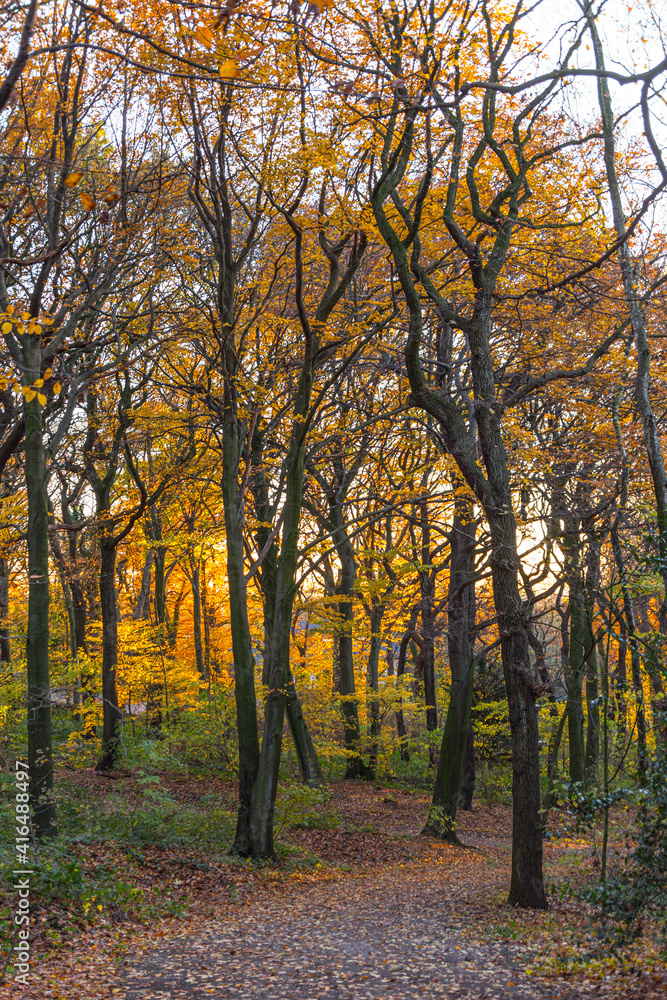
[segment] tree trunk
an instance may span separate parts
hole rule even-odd
[[[516,545],[516,526],[509,495],[506,500],[507,513],[487,512],[490,528],[492,548],[491,561],[494,597],[500,635],[503,666],[507,691],[511,732],[513,781],[513,824],[512,877],[508,902],[512,905],[542,909],[546,907],[542,866],[543,855],[540,807],[539,733],[535,691],[531,676],[530,649],[525,629],[523,606],[517,579],[518,555]]]
[[[370,625],[371,632],[370,643],[367,665],[367,693],[370,741],[370,756],[367,775],[370,780],[374,780],[376,776],[379,748],[379,740],[381,729],[379,693],[379,663],[381,647],[381,625],[384,614],[385,604],[378,602],[373,602],[371,606]]]
[[[596,594],[599,580],[599,547],[593,530],[590,526],[587,531],[588,538],[587,567],[585,584],[586,620],[587,633],[586,642],[586,682],[587,728],[585,757],[586,788],[596,788],[600,748],[600,720],[598,660],[594,618]]]
[[[305,721],[301,703],[297,693],[293,679],[291,674],[286,686],[286,711],[291,733],[295,746],[303,780],[311,789],[324,786],[324,780],[317,753]]]
[[[465,811],[472,811],[472,807],[476,781],[474,742],[474,728],[472,719],[471,717],[469,724],[464,759],[460,793],[459,800],[459,808]]]
[[[613,527],[610,536],[614,558],[620,578],[625,621],[630,649],[631,661],[631,673],[636,705],[636,713],[638,769],[643,776],[646,772],[648,762],[647,755],[647,732],[639,646],[637,635],[635,612],[633,598],[627,583],[627,576],[617,527]]]
[[[241,856],[249,856],[251,852],[251,801],[259,760],[259,743],[254,671],[255,663],[249,626],[243,548],[244,503],[238,484],[239,444],[239,424],[233,409],[228,405],[225,413],[223,443],[223,468],[222,487],[227,549],[227,572],[234,666],[236,707],[239,747],[239,801],[236,833],[233,850]],[[225,391],[228,395],[236,391],[228,384]]]
[[[565,513],[562,540],[565,559],[564,573],[569,595],[569,656],[567,674],[567,709],[569,748],[569,776],[572,783],[584,783],[586,775],[586,761],[584,735],[583,690],[583,681],[587,657],[586,647],[588,635],[583,581],[581,566],[580,539],[577,518]]]
[[[137,605],[132,618],[137,621],[150,617],[150,591],[151,573],[154,556],[154,551],[151,547],[146,553],[145,557],[139,596],[137,601]]]
[[[265,552],[261,570],[260,584],[263,598],[264,636],[264,654],[262,674],[262,683],[268,686],[271,663],[278,579],[278,550],[275,541],[270,541],[270,525],[272,516],[267,483],[264,473],[263,456],[264,439],[258,421],[252,440],[252,473],[250,480],[258,526],[256,530],[257,553]],[[307,727],[291,670],[288,665],[288,678],[286,684],[286,712],[304,782],[311,787],[320,787],[324,781],[316,750]]]
[[[361,756],[361,739],[355,681],[353,647],[354,607],[354,591],[356,580],[356,562],[352,546],[344,531],[342,516],[333,540],[341,567],[341,577],[337,590],[338,597],[344,599],[338,601],[338,620],[335,627],[338,635],[338,661],[340,680],[341,708],[343,716],[346,762],[345,779],[368,778],[369,771]]]
[[[205,664],[202,637],[202,617],[201,600],[200,577],[200,568],[198,560],[194,557],[191,566],[191,581],[193,605],[193,635],[197,668],[199,675],[204,681],[208,680]]]
[[[405,667],[409,642],[416,623],[418,612],[418,607],[413,608],[407,629],[402,638],[397,659],[397,682],[399,686],[405,673]],[[409,759],[409,752],[407,744],[407,735],[402,704],[402,697],[399,693],[398,707],[396,711],[396,721],[399,740],[400,755],[402,760],[408,763]]]
[[[35,831],[39,837],[56,832],[56,810],[52,796],[53,782],[52,735],[49,660],[49,636],[48,513],[47,473],[43,441],[42,408],[38,398],[26,403],[25,468],[28,503],[28,527],[27,534],[29,591],[26,653],[28,682],[28,704],[27,723],[30,784],[29,790]],[[41,352],[39,337],[25,335],[26,384],[31,384],[40,376]]]
[[[5,558],[0,557],[0,662],[8,664],[11,660],[11,654],[10,637],[8,625],[9,605],[9,585],[7,565]]]
[[[99,586],[102,623],[102,677],[103,723],[102,744],[100,758],[96,766],[96,771],[101,772],[111,771],[119,762],[121,747],[120,729],[122,716],[118,703],[116,676],[118,649],[118,627],[115,579],[116,571],[116,545],[105,543],[103,537],[100,541],[101,562]]]
[[[421,554],[422,569],[420,570],[421,610],[423,646],[421,650],[422,656],[422,673],[426,711],[427,732],[433,732],[438,728],[435,676],[435,623],[434,610],[435,588],[435,575],[431,567],[431,550],[430,527],[427,501],[422,501],[419,505],[422,543]],[[429,751],[430,761],[433,766],[433,753],[431,745]]]
[[[475,568],[475,528],[472,502],[465,497],[458,496],[450,536],[451,547],[448,614],[448,653],[452,681],[432,802],[424,833],[442,838],[451,843],[459,843],[455,830],[455,821],[461,790],[464,762],[471,724],[471,711],[474,671],[471,637],[474,628],[475,610],[474,572]]]
[[[618,656],[616,669],[613,675],[613,687],[616,704],[616,747],[615,754],[616,758],[625,740],[627,732],[627,706],[626,702],[627,680],[627,664],[628,636],[627,625],[623,616],[619,622]]]

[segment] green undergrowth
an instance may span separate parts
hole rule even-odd
[[[340,817],[328,805],[329,793],[293,783],[281,783],[276,806],[276,861],[261,864],[229,854],[237,822],[235,812],[215,789],[197,795],[199,782],[186,786],[186,802],[172,776],[139,770],[120,774],[116,779],[97,778],[93,787],[61,776],[57,784],[58,835],[31,846],[29,859],[31,919],[46,947],[59,947],[98,921],[115,924],[131,920],[150,925],[164,916],[179,917],[186,914],[189,903],[187,890],[199,876],[216,880],[221,870],[229,872],[231,903],[237,894],[234,871],[259,874],[266,870],[279,877],[323,867],[323,862],[312,852],[285,839],[290,829],[330,828],[339,826]],[[4,891],[0,908],[0,962],[11,947],[14,869],[13,786],[9,773],[0,774],[0,878]]]

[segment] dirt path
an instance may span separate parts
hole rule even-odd
[[[512,946],[480,940],[479,927],[484,915],[477,903],[480,866],[491,881],[505,881],[506,845],[465,852],[425,842],[421,859],[405,864],[391,864],[370,873],[320,879],[286,887],[274,899],[231,906],[221,918],[155,949],[120,977],[117,995],[130,1000],[321,1000],[406,1000],[447,997],[469,1000],[571,1000],[579,995],[570,988],[539,983],[519,971]]]

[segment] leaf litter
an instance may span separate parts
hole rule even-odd
[[[650,946],[635,955],[631,963],[599,960],[585,905],[575,899],[554,897],[547,913],[511,910],[504,902],[509,881],[512,813],[506,808],[477,806],[472,814],[460,814],[459,834],[469,848],[455,848],[419,835],[429,802],[428,795],[355,783],[337,783],[325,811],[337,821],[323,829],[288,829],[282,838],[296,854],[286,863],[263,867],[229,858],[209,858],[204,844],[200,859],[158,846],[144,849],[143,877],[156,893],[180,893],[186,906],[183,916],[120,923],[105,917],[55,951],[39,945],[29,988],[8,980],[0,995],[10,1000],[207,1000],[406,1000],[445,997],[473,1000],[569,1000],[579,997],[632,1000],[667,997],[667,978]],[[589,844],[582,840],[545,844],[545,866],[553,888],[569,880],[574,870],[585,877],[590,865]]]

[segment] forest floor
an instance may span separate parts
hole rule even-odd
[[[39,904],[33,912],[37,925],[29,987],[14,982],[11,969],[0,994],[8,1000],[349,1000],[406,1000],[447,997],[463,1000],[567,1000],[578,997],[633,1000],[667,997],[667,977],[655,944],[645,938],[623,958],[611,956],[600,947],[590,915],[577,893],[593,876],[592,839],[564,834],[545,843],[545,868],[551,903],[548,912],[511,910],[505,903],[510,871],[511,813],[507,807],[479,805],[459,817],[459,835],[467,848],[456,848],[419,836],[430,803],[428,794],[358,782],[332,784],[328,800],[282,812],[280,862],[262,867],[232,858],[209,842],[202,822],[203,838],[152,844],[145,834],[140,846],[84,838],[70,849],[86,870],[122,872],[114,896],[88,894],[85,917],[74,906]],[[195,812],[201,802],[202,815],[213,794],[225,800],[232,818],[234,789],[217,781],[162,776],[150,785],[154,801],[176,802]],[[89,805],[103,812],[111,799],[126,813],[145,791],[130,772],[113,781],[81,770],[68,776]]]

